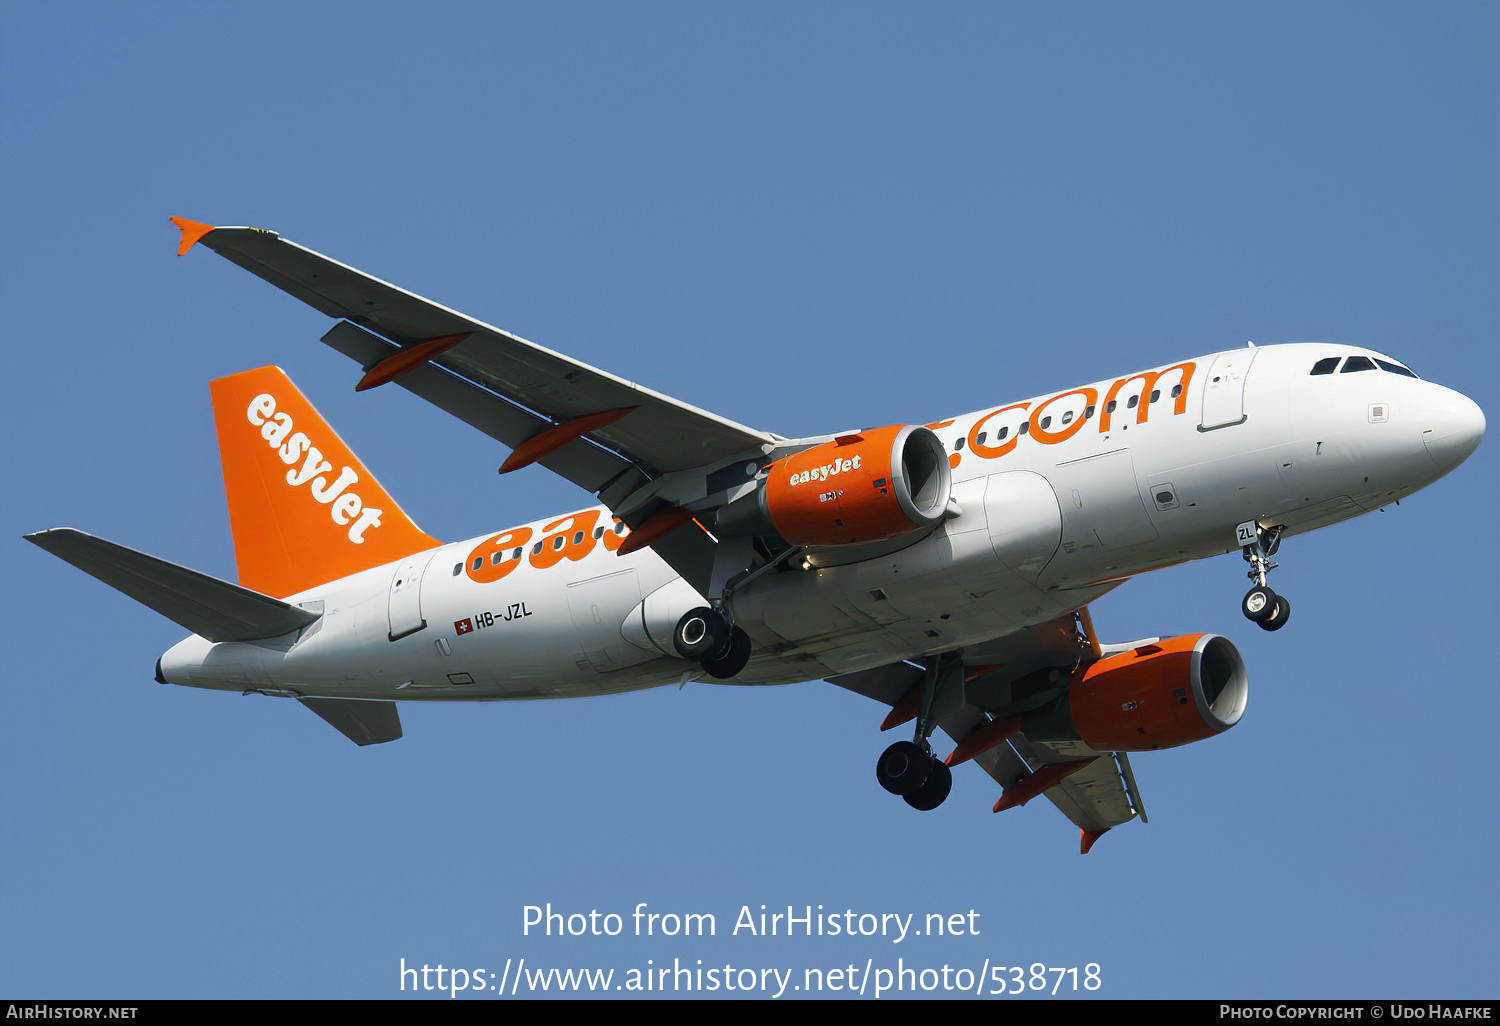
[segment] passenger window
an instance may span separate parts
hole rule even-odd
[[[1029,434],[1029,421],[1023,421],[1020,426],[1019,431],[1020,434]]]
[[[1050,427],[1051,420],[1050,416],[1043,418],[1039,425],[1041,429],[1046,429]]]
[[[1085,411],[1085,419],[1092,419],[1095,414],[1095,405],[1088,405]]]
[[[1176,398],[1182,395],[1183,388],[1182,384],[1175,385],[1170,394],[1172,398]]]
[[[453,572],[453,576],[457,576],[461,573],[462,569],[462,562],[455,565]]]
[[[1074,415],[1073,411],[1066,411],[1062,417],[1062,424],[1065,425],[1069,424],[1073,419]],[[1046,426],[1044,422],[1044,427]]]
[[[1340,373],[1347,373],[1372,370],[1376,369],[1373,361],[1369,358],[1361,356],[1355,356],[1348,358]]]
[[[997,441],[1003,441],[1008,436],[1009,430],[1008,426],[1002,426],[997,433]]]
[[[987,432],[980,432],[976,438],[976,444],[984,445],[986,441]],[[999,438],[1003,438],[1006,429],[1002,427]]]
[[[1131,396],[1127,402],[1127,408],[1134,409],[1137,405],[1139,400],[1139,396]]]
[[[533,547],[532,551],[532,555],[540,554],[543,548],[543,543],[539,540]]]
[[[1330,357],[1315,362],[1309,376],[1332,374],[1342,358],[1340,357]]]
[[[953,447],[955,451],[959,451],[963,448],[965,440],[963,436],[959,436],[954,441]]]
[[[483,556],[476,557],[473,561],[472,569],[477,571],[482,568],[483,562]]]
[[[1156,403],[1160,397],[1160,390],[1152,390],[1149,401],[1152,403]]]
[[[496,551],[491,556],[491,565],[498,565],[504,558],[504,551]]]
[[[522,548],[518,547],[512,551],[511,559],[520,559],[522,554]]]
[[[1111,399],[1106,405],[1106,413],[1110,414],[1114,413],[1117,407],[1117,401]]]

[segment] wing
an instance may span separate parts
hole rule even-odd
[[[514,451],[502,472],[537,462],[595,494],[634,529],[668,504],[682,505],[709,495],[715,472],[746,458],[760,458],[780,441],[778,436],[748,428],[544,348],[401,289],[256,227],[214,227],[173,217],[184,236],[179,254],[198,242],[339,322],[322,340],[357,361],[367,372],[360,388],[393,381],[502,442]],[[711,540],[703,532],[682,530],[654,547],[680,572],[699,585],[705,581],[704,558],[711,560]]]
[[[1057,693],[1048,671],[1057,670],[1064,677],[1102,654],[1086,607],[1064,617],[962,650],[965,701],[938,714],[937,723],[959,746],[948,762],[975,761],[1020,805],[1029,799],[1026,782],[1046,783],[1050,775],[1072,770],[1040,791],[1081,830],[1081,850],[1085,853],[1101,833],[1144,813],[1127,756],[1122,752],[1099,753],[1080,742],[1039,741],[1007,730],[1004,717],[1038,707]],[[924,669],[909,663],[897,663],[858,673],[830,678],[829,682],[893,706],[881,729],[896,727],[916,717]],[[965,755],[964,747],[981,748],[976,755]],[[1004,740],[985,745],[988,737],[1005,736]],[[1003,795],[995,811],[1009,807]]]

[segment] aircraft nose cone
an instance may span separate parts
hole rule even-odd
[[[1428,413],[1427,421],[1430,426],[1424,430],[1423,439],[1429,455],[1445,474],[1460,465],[1479,445],[1485,431],[1485,418],[1479,406],[1460,393],[1445,390],[1446,394]]]

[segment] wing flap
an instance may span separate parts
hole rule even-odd
[[[1009,742],[1032,768],[1098,756],[1095,761],[1042,793],[1066,816],[1085,831],[1102,831],[1135,818],[1137,811],[1126,788],[1119,761],[1125,758],[1125,753],[1097,753],[1081,743],[1035,742],[1018,735]]]
[[[71,528],[57,528],[24,536],[30,541],[209,641],[220,642],[258,640],[280,636],[315,622],[320,615],[260,593],[166,561]]]

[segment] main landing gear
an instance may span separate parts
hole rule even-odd
[[[747,665],[751,652],[751,641],[743,630],[729,621],[721,612],[707,607],[698,607],[683,615],[675,627],[673,638],[674,647],[684,659],[698,662],[709,675],[719,679],[731,679]]]
[[[1252,566],[1247,575],[1254,585],[1245,595],[1242,601],[1242,612],[1247,618],[1268,632],[1278,630],[1287,623],[1290,617],[1290,601],[1268,587],[1267,578],[1270,571],[1279,565],[1269,559],[1276,553],[1284,526],[1262,527],[1254,520],[1237,526],[1237,540],[1241,543],[1244,560]]]
[[[916,741],[899,741],[887,748],[876,763],[877,780],[884,789],[903,798],[912,807],[920,811],[929,811],[936,808],[947,798],[952,786],[951,769],[934,755],[926,738]]]
[[[734,538],[716,548],[712,579],[707,594],[720,593],[721,597],[709,605],[692,609],[681,617],[674,628],[673,647],[682,658],[699,663],[710,676],[726,680],[734,677],[746,667],[751,655],[752,643],[745,631],[734,624],[729,608],[730,597],[736,591],[802,553],[802,547],[789,547],[774,555],[758,553],[752,538]],[[757,568],[749,569],[762,557],[763,561]]]
[[[922,696],[913,740],[896,742],[882,753],[876,767],[877,782],[887,791],[899,796],[911,807],[920,811],[929,811],[939,806],[949,795],[952,785],[951,768],[932,753],[929,737],[943,711],[964,705],[964,677],[962,660],[951,655],[929,657],[922,678]]]

